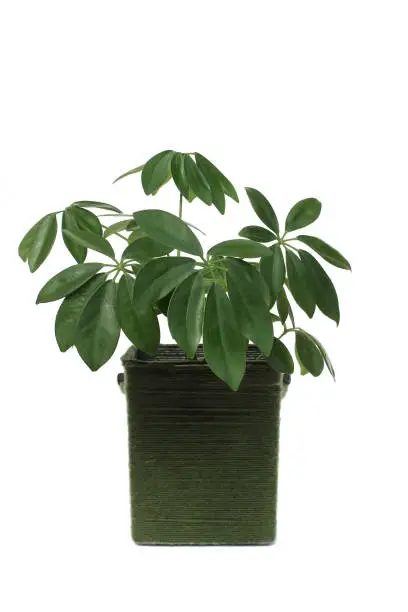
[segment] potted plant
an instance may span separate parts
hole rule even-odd
[[[272,205],[256,188],[245,189],[259,224],[243,227],[238,237],[213,245],[205,255],[196,228],[183,220],[183,203],[197,199],[225,214],[226,198],[238,202],[235,186],[207,159],[198,153],[180,153],[167,149],[115,180],[139,173],[145,195],[154,195],[172,179],[178,191],[179,214],[152,208],[125,213],[108,203],[80,200],[39,220],[20,242],[19,255],[33,273],[45,262],[57,236],[59,214],[63,241],[76,263],[56,274],[39,291],[37,303],[62,300],[55,318],[55,336],[62,353],[74,346],[90,370],[97,370],[113,356],[122,330],[134,346],[122,357],[125,373],[123,378],[128,408],[132,525],[133,539],[142,544],[261,544],[275,541],[279,419],[280,401],[295,363],[286,341],[291,334],[295,340],[294,356],[303,374],[320,375],[325,366],[334,379],[334,370],[325,348],[313,335],[296,325],[292,304],[296,303],[311,319],[317,310],[339,324],[339,303],[334,285],[314,254],[338,268],[350,269],[350,264],[338,251],[319,238],[304,234],[292,234],[316,221],[322,208],[317,198],[304,199],[291,207],[282,230]],[[161,345],[158,316],[165,315],[175,345]],[[124,241],[122,253],[117,257],[109,239],[119,235]]]

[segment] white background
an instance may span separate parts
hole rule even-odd
[[[0,505],[1,607],[5,612],[172,610],[313,611],[407,610],[407,491],[406,312],[407,130],[406,3],[393,0],[249,2],[206,1],[138,2],[11,0],[2,3],[0,20],[1,94],[0,169],[2,262],[0,464],[2,501]],[[282,221],[289,207],[302,197],[315,196],[323,201],[323,213],[312,231],[340,249],[352,263],[353,273],[331,268],[341,301],[341,326],[319,317],[307,326],[324,342],[337,369],[337,384],[326,374],[319,379],[295,377],[283,405],[279,492],[278,540],[276,546],[261,548],[139,548],[130,541],[125,403],[114,382],[127,341],[123,339],[112,361],[93,375],[73,352],[60,354],[52,332],[56,304],[34,306],[38,290],[51,275],[74,262],[58,241],[50,258],[34,276],[16,255],[21,236],[41,216],[81,198],[113,202],[129,211],[157,205],[176,213],[177,193],[170,185],[155,200],[144,198],[138,177],[131,177],[112,187],[112,179],[164,148],[201,152],[215,162],[239,188],[241,203],[228,202],[226,218],[198,201],[187,207],[186,218],[208,232],[207,245],[234,236],[243,225],[257,222],[242,187],[255,186],[269,197]]]

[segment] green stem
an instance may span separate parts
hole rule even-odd
[[[296,248],[291,246],[292,245],[289,245],[285,243],[283,243],[284,248],[287,248],[285,249],[293,251],[297,253],[299,252],[299,249]]]
[[[100,217],[133,217],[133,214],[117,213],[106,213],[108,214],[103,214],[97,215]]]
[[[280,339],[288,333],[291,332],[295,332],[300,328],[294,327],[290,328],[286,328],[283,333],[279,336],[279,340]]]
[[[178,215],[179,219],[182,219],[183,205],[183,197],[181,191],[180,193],[179,202],[179,206]],[[180,250],[177,250],[177,256],[180,256]]]
[[[114,233],[110,235],[114,235],[118,236],[127,242],[128,242],[127,238],[118,232],[114,232]],[[108,226],[106,226],[102,224],[101,224],[103,229],[108,229]]]

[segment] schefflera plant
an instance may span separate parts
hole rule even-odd
[[[340,253],[318,238],[306,235],[287,238],[288,233],[309,225],[319,216],[322,204],[312,197],[297,203],[288,214],[283,235],[272,206],[260,192],[250,187],[246,190],[253,208],[264,226],[247,226],[241,230],[240,237],[216,244],[205,254],[194,230],[201,231],[182,219],[184,201],[192,202],[196,198],[225,214],[226,197],[239,202],[233,185],[215,165],[199,153],[183,153],[167,150],[154,156],[144,164],[122,174],[116,181],[139,173],[145,195],[154,195],[171,179],[179,191],[178,216],[164,210],[149,209],[126,213],[111,204],[85,200],[75,202],[63,210],[48,214],[32,227],[20,243],[19,254],[34,273],[50,254],[58,232],[58,216],[64,243],[76,262],[51,278],[38,293],[37,304],[62,300],[55,321],[55,335],[61,352],[74,347],[91,370],[98,370],[115,353],[121,330],[136,347],[153,356],[160,341],[159,313],[167,316],[170,333],[189,359],[194,359],[202,338],[205,358],[212,371],[234,390],[238,389],[245,371],[248,341],[255,343],[271,367],[283,373],[293,373],[294,359],[282,339],[291,332],[295,334],[295,354],[303,374],[321,375],[325,363],[334,378],[334,370],[326,351],[316,337],[296,326],[288,292],[311,319],[317,309],[338,323],[339,309],[337,294],[327,273],[311,253],[292,244],[296,239],[337,267],[350,269],[350,265]],[[119,236],[125,243],[122,254],[117,256],[110,241],[111,236]],[[105,256],[109,261],[85,261],[90,250]],[[107,225],[107,217],[115,221]]]

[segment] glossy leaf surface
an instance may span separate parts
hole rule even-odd
[[[107,210],[118,213],[122,213],[122,211],[118,208],[110,204],[105,203],[96,201],[77,201],[72,204],[72,206],[77,206],[83,208],[98,208],[100,209]]]
[[[87,248],[94,250],[114,259],[115,255],[114,251],[110,243],[104,238],[86,230],[77,230],[73,231],[67,230],[63,230],[63,235],[80,245]]]
[[[70,206],[65,210],[70,212],[74,217],[79,230],[85,230],[98,235],[98,236],[102,236],[103,232],[102,226],[98,217],[92,212],[84,208]]]
[[[189,359],[193,359],[202,335],[202,331],[204,310],[205,292],[203,276],[199,271],[187,277],[174,291],[171,297],[167,313],[169,327],[171,335],[186,354]]]
[[[38,227],[41,223],[48,215],[47,215],[41,219],[36,223],[30,229],[25,235],[21,241],[18,248],[18,253],[21,259],[25,262],[27,261],[28,255],[34,240],[36,231]]]
[[[159,153],[154,156],[146,162],[142,170],[141,180],[144,191],[147,195],[153,194],[155,192],[168,180],[171,175],[171,170],[170,170],[172,158],[175,152],[171,150],[167,150]]]
[[[228,295],[235,315],[236,322],[243,335],[250,340],[252,340],[265,355],[269,355],[273,342],[273,329],[272,322],[269,311],[269,306],[264,299],[262,287],[262,278],[259,273],[251,264],[237,259],[228,258],[224,261],[228,269],[227,276]]]
[[[246,191],[252,206],[259,219],[279,237],[279,223],[275,212],[271,205],[264,195],[256,189],[248,187],[247,186]]]
[[[225,196],[222,184],[223,175],[204,157],[196,152],[195,157],[197,166],[206,178],[211,190],[212,201],[221,214],[225,214]]]
[[[143,263],[151,259],[169,254],[173,249],[172,247],[166,246],[154,240],[147,236],[132,241],[122,254],[122,260],[129,259]]]
[[[77,264],[65,269],[57,274],[48,281],[39,292],[36,303],[44,303],[54,301],[62,298],[68,295],[86,283],[91,278],[99,272],[104,265],[100,263],[85,263],[81,264]]]
[[[302,242],[311,248],[329,263],[336,267],[344,269],[351,270],[351,266],[349,262],[338,251],[322,240],[316,237],[305,235],[300,235],[295,238]]]
[[[208,254],[213,256],[217,255],[222,256],[229,256],[243,258],[256,258],[270,255],[270,250],[265,246],[257,242],[241,238],[243,239],[236,239],[224,241],[215,245],[209,249]]]
[[[174,182],[182,195],[185,198],[190,202],[194,199],[195,195],[190,186],[188,182],[184,166],[184,160],[185,156],[181,153],[175,153],[172,159],[171,164],[171,171]]]
[[[275,370],[282,373],[287,373],[292,374],[294,370],[294,364],[293,359],[288,349],[284,343],[279,339],[275,338],[273,345],[272,350],[270,354],[266,359],[270,366]]]
[[[330,278],[326,272],[316,259],[308,252],[300,250],[299,255],[307,270],[311,284],[311,290],[313,291],[316,302],[316,304],[322,313],[339,324],[340,318],[339,302],[336,290]]]
[[[134,289],[133,302],[135,306],[138,310],[145,310],[149,307],[151,307],[160,299],[164,297],[187,277],[193,272],[195,261],[186,257],[164,257],[151,260],[142,266],[136,278]]]
[[[130,341],[138,348],[151,355],[154,354],[160,341],[160,329],[157,317],[152,308],[141,311],[135,308],[133,303],[134,281],[131,277],[122,276],[118,284],[117,305],[117,311],[119,323],[121,328]]]
[[[113,181],[113,184],[126,177],[133,174],[136,174],[142,171],[144,167],[144,164],[143,164],[122,174]]]
[[[284,287],[283,286],[277,298],[277,307],[280,319],[282,323],[285,323],[287,319],[289,312],[290,305],[287,297],[286,292]]]
[[[308,274],[305,266],[298,256],[288,250],[286,252],[286,262],[289,288],[296,302],[306,313],[311,318],[313,315],[315,310],[316,302],[314,294]]]
[[[61,351],[64,352],[74,345],[76,340],[77,330],[82,313],[86,305],[92,296],[101,285],[105,282],[106,274],[97,274],[78,289],[66,297],[61,304],[56,316],[55,325],[55,334],[58,345]]]
[[[213,284],[210,289],[207,298],[205,310],[203,335],[205,359],[214,374],[229,385],[233,390],[237,390],[243,377],[245,370],[246,352],[247,342],[237,326],[231,304],[224,290],[217,284]]]
[[[292,207],[287,216],[285,226],[285,230],[288,232],[304,227],[314,222],[319,217],[321,210],[321,203],[315,198],[310,198],[299,201]]]
[[[76,347],[80,356],[92,371],[95,371],[107,362],[113,354],[116,348],[120,334],[120,328],[117,316],[116,307],[116,303],[117,287],[116,283],[111,280],[105,282],[93,295],[87,303],[80,319],[76,341]]]
[[[324,361],[320,351],[311,337],[306,332],[300,331],[296,331],[296,349],[302,364],[312,375],[316,377],[320,375],[324,366]]]
[[[262,257],[260,264],[260,272],[269,289],[271,298],[271,304],[273,305],[281,291],[284,283],[286,271],[285,268],[285,264],[281,249],[279,245],[273,245],[270,249],[270,254],[266,257]]]
[[[62,234],[64,243],[71,254],[78,263],[82,263],[85,261],[87,253],[87,249],[76,241],[71,238],[66,234],[66,230],[71,231],[78,231],[78,226],[76,221],[75,216],[72,211],[72,208],[67,208],[64,212],[62,216],[62,222],[61,226],[62,230]]]
[[[187,224],[176,216],[165,211],[159,210],[144,210],[134,213],[134,219],[139,226],[149,237],[158,242],[174,249],[177,249],[183,252],[199,256],[203,253],[201,244],[195,235]]]
[[[219,183],[225,195],[226,195],[238,203],[239,199],[237,193],[234,187],[227,177],[211,162],[201,154],[195,152],[195,157],[197,164],[206,176],[212,176],[215,181]]]
[[[189,155],[184,155],[184,168],[188,184],[191,189],[205,204],[212,204],[212,197],[211,188],[206,178],[195,162]]]
[[[276,235],[271,231],[261,226],[247,226],[242,228],[239,234],[240,236],[257,242],[266,243],[271,242],[276,239]]]
[[[35,230],[30,238],[27,238],[26,245],[30,239],[31,240],[27,256],[29,268],[31,272],[35,272],[42,264],[48,256],[54,244],[58,228],[56,214],[52,213],[44,217],[38,224]],[[20,250],[23,250],[20,244]]]

